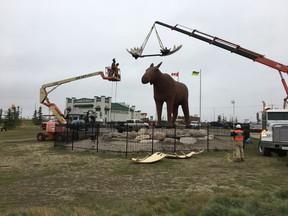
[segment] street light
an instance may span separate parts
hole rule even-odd
[[[201,102],[202,104],[201,99],[201,93],[202,95],[201,90],[201,78],[202,74],[201,69],[198,71],[194,71],[192,72],[192,76],[199,76],[200,84],[200,89],[199,104],[199,123],[201,123]]]
[[[235,127],[235,100],[231,100],[231,102],[233,105],[233,116],[232,120],[233,126],[233,130]]]

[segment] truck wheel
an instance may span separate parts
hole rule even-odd
[[[260,154],[264,156],[271,156],[272,154],[271,153],[271,149],[270,148],[266,148],[261,145],[261,144],[260,142],[258,146]]]
[[[46,139],[46,134],[41,132],[37,134],[37,140],[40,141],[45,141]]]

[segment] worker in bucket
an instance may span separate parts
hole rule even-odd
[[[114,75],[118,73],[118,69],[116,65],[116,61],[114,57],[112,60],[111,68],[111,72],[110,76],[116,76]]]
[[[239,162],[244,161],[244,154],[243,145],[244,133],[242,129],[240,124],[237,124],[236,126],[236,130],[232,131],[230,135],[234,137],[234,141],[235,157],[235,162]]]

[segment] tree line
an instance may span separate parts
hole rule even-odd
[[[20,112],[20,108],[18,105],[16,108],[16,106],[12,104],[12,106],[5,112],[3,112],[3,109],[0,109],[0,125],[2,125],[1,130],[2,131],[3,129],[6,130],[10,129],[8,130],[14,129],[21,124]],[[6,113],[5,115],[3,114]],[[4,115],[4,119],[3,117]]]
[[[2,110],[4,109],[0,108],[0,127],[1,131],[6,130],[12,130],[21,125],[22,121],[20,109],[20,106],[17,106],[17,107],[13,104],[7,109],[9,110]],[[39,107],[37,111],[36,108],[33,114],[32,121],[35,125],[39,125],[41,124],[43,120],[42,107]]]

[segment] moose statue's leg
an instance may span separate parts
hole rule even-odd
[[[155,101],[156,105],[157,117],[158,117],[157,122],[157,126],[161,126],[161,120],[162,112],[163,102]]]
[[[175,124],[178,114],[178,109],[179,105],[174,105],[173,110],[173,116],[172,121],[172,125],[176,125]]]
[[[182,109],[184,114],[186,127],[190,127],[190,117],[189,110],[188,101],[183,104],[182,105]]]
[[[172,124],[173,110],[173,101],[169,101],[165,102],[167,103],[167,116],[168,126],[171,126],[169,127],[173,126]]]

